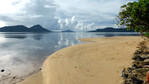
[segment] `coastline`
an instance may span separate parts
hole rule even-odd
[[[128,36],[126,37],[114,37],[94,38],[88,38],[78,39],[81,41],[86,42],[88,43],[74,45],[74,46],[67,47],[58,51],[54,53],[46,59],[43,65],[42,70],[41,72],[34,74],[18,84],[119,84],[122,82],[121,73],[122,69],[126,66],[130,66],[132,62],[131,57],[132,59],[133,54],[137,48],[137,44],[143,40],[140,36]]]

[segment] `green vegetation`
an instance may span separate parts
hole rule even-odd
[[[119,16],[117,16],[118,25],[125,26],[127,27],[127,30],[133,29],[137,32],[140,32],[140,34],[145,36],[148,37],[149,37],[149,0],[139,0],[136,2],[137,1],[131,2],[130,2],[122,6],[121,7],[121,11],[119,12]]]

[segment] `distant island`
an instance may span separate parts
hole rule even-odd
[[[127,30],[127,28],[118,28],[108,27],[103,29],[98,29],[91,31],[87,31],[89,32],[136,32],[132,29],[128,31]]]
[[[75,32],[71,30],[63,30],[65,31],[61,31],[64,32]]]
[[[2,27],[0,28],[0,32],[51,32],[51,31],[44,28],[42,26],[38,24],[39,25],[35,25],[29,28],[23,25],[9,26]]]

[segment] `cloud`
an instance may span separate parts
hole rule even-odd
[[[114,26],[115,28],[115,18],[120,10],[120,6],[127,3],[131,1],[137,1],[135,0],[90,0],[2,0],[4,1],[0,1],[0,26],[9,25],[15,25],[22,24],[30,27],[31,26],[37,24],[39,24],[48,29],[53,30],[59,29],[64,30],[68,29],[75,30],[88,30],[110,26]]]
[[[57,6],[58,5],[54,4],[54,1],[52,0],[25,0],[27,1],[21,0],[17,0],[15,1],[10,3],[9,5],[13,7],[14,7],[14,8],[12,9],[16,10],[15,12],[11,12],[11,10],[7,10],[6,12],[2,11],[4,12],[0,13],[0,18],[1,16],[0,20],[5,22],[8,25],[15,25],[22,24],[27,26],[31,26],[37,24],[39,24],[46,28],[51,29],[59,29],[58,19],[55,18],[55,14]],[[8,2],[9,2],[9,0],[5,0]],[[15,7],[16,6],[19,8],[16,8]]]
[[[58,18],[60,20],[58,21],[60,25],[60,28],[61,30],[66,29],[64,30],[68,29],[75,30],[75,28],[78,23],[78,22],[75,17],[76,16],[72,16],[69,20],[68,18],[64,19]]]
[[[118,14],[118,13],[120,10],[120,6],[127,3],[131,1],[136,1],[134,0],[103,0],[73,0],[74,1],[66,0],[56,0],[57,4],[59,4],[60,7],[57,9],[56,14],[56,15],[60,17],[61,21],[63,18],[63,20],[67,18],[67,19],[71,19],[73,15],[74,16],[78,19],[77,20],[78,24],[74,25],[74,28],[80,30],[80,29],[83,30],[96,29],[97,26],[102,28],[105,27],[111,26],[115,27],[115,18]],[[67,27],[62,27],[65,28]]]
[[[60,24],[60,29],[63,30],[72,30],[76,31],[89,30],[93,30],[94,28],[94,23],[90,23],[84,24],[86,23],[79,22],[75,16],[73,16],[69,19],[70,18],[63,19],[61,18],[57,18],[59,19],[58,23]]]

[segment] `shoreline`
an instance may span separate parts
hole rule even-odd
[[[131,58],[132,58],[134,52],[135,52],[137,45],[143,39],[139,36],[125,36],[123,37],[110,37],[92,38],[88,38],[78,39],[81,41],[86,42],[88,43],[79,44],[72,46],[64,48],[54,53],[46,59],[43,65],[42,71],[35,74],[34,74],[18,84],[119,84],[122,82],[121,73],[122,69],[126,66],[130,66],[132,62]]]

